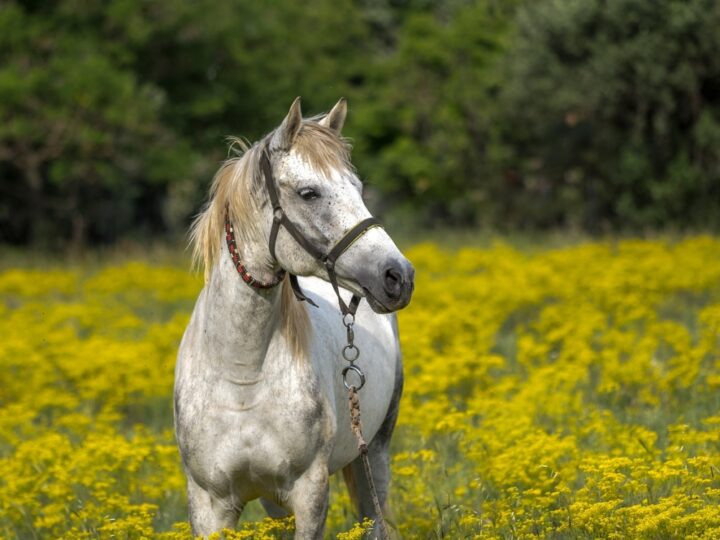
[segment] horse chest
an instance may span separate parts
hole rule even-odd
[[[317,382],[297,378],[283,386],[274,381],[248,391],[232,393],[220,387],[215,400],[208,406],[202,434],[194,439],[204,441],[196,455],[195,469],[203,476],[206,483],[221,491],[228,485],[235,485],[247,490],[263,492],[280,488],[307,469],[319,454],[329,453],[334,433],[334,419],[329,406],[321,395],[314,396],[300,391],[303,385]]]

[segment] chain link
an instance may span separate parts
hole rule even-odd
[[[355,334],[354,327],[355,318],[352,313],[348,313],[343,316],[342,320],[343,324],[346,328],[346,333],[347,343],[342,350],[342,357],[350,364],[342,370],[343,382],[345,387],[349,390],[353,387],[356,391],[361,389],[365,383],[365,376],[363,372],[355,363],[358,359],[360,355],[360,350],[354,343]],[[352,384],[347,377],[352,371],[359,379],[359,384]]]

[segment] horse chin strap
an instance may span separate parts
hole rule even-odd
[[[273,221],[269,241],[269,249],[272,256],[276,260],[275,248],[278,232],[282,225],[288,232],[305,251],[324,264],[330,282],[338,299],[339,306],[343,316],[354,315],[362,298],[354,294],[349,304],[345,303],[340,294],[335,269],[335,264],[338,258],[360,237],[371,228],[381,226],[380,222],[374,217],[370,217],[361,221],[349,230],[326,255],[319,250],[296,226],[286,215],[280,203],[277,188],[275,183],[269,158],[269,150],[266,145],[262,152],[261,163],[266,187],[273,210]],[[297,300],[307,302],[315,307],[319,307],[310,298],[305,295],[299,285],[298,279],[296,275],[289,273],[290,282]]]

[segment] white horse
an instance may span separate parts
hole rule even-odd
[[[188,483],[189,513],[193,533],[203,535],[235,526],[245,503],[259,497],[271,517],[295,513],[296,539],[322,539],[328,509],[328,476],[342,469],[349,488],[354,489],[360,517],[376,518],[350,423],[347,394],[340,371],[348,364],[340,354],[347,340],[336,297],[323,262],[306,250],[327,254],[354,226],[370,216],[361,198],[362,186],[350,161],[348,144],[339,136],[348,110],[344,98],[323,118],[303,119],[298,97],[281,125],[238,157],[228,160],[215,175],[209,204],[195,222],[192,233],[196,256],[205,263],[206,281],[180,345],[175,375],[175,420],[176,434]],[[413,291],[413,268],[381,227],[364,228],[336,261],[333,270],[345,303],[353,293],[366,299],[357,312],[355,343],[362,353],[357,363],[368,379],[360,394],[364,433],[380,502],[385,504],[390,474],[388,448],[397,415],[403,380],[396,317],[391,313],[408,305]],[[306,247],[284,227],[274,227],[274,207],[280,204],[287,219],[302,233]],[[299,281],[305,296],[318,307],[296,301],[286,273],[303,276]],[[279,202],[272,203],[268,183],[275,185]]]

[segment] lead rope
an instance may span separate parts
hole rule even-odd
[[[358,391],[365,385],[365,376],[363,372],[354,362],[360,357],[360,351],[354,343],[354,314],[349,312],[344,315],[342,320],[347,332],[347,343],[341,352],[343,357],[349,364],[342,369],[343,383],[348,391],[348,400],[351,422],[351,429],[356,436],[366,478],[369,487],[379,529],[382,540],[389,540],[389,535],[373,479],[368,453],[368,446],[363,436],[362,429],[359,396]],[[352,370],[359,378],[359,387],[348,382],[348,374]]]

